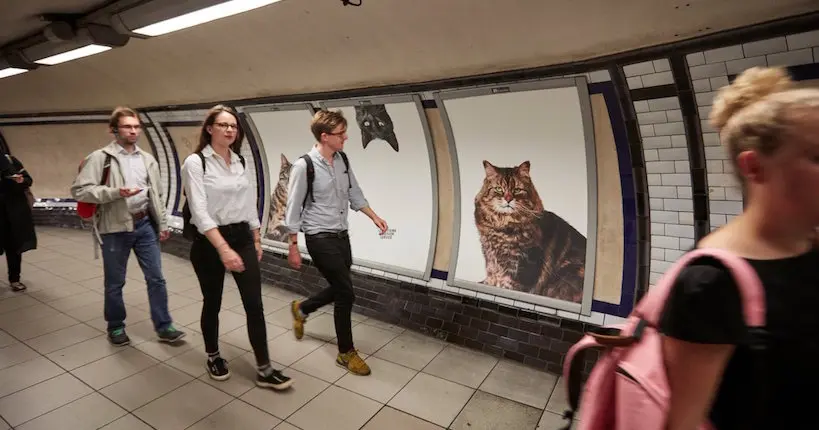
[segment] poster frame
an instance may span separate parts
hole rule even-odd
[[[595,277],[598,218],[597,214],[598,204],[596,149],[593,116],[587,80],[583,75],[575,77],[548,79],[461,89],[435,91],[433,95],[442,118],[447,138],[452,164],[454,196],[454,221],[452,237],[452,250],[446,282],[449,286],[505,298],[524,303],[577,313],[587,316],[591,314]],[[579,99],[586,152],[587,188],[588,203],[587,208],[586,263],[582,298],[580,304],[518,291],[513,291],[456,278],[461,226],[462,211],[461,204],[462,196],[456,139],[450,121],[445,102],[449,100],[497,94],[564,88],[576,87]]]
[[[355,257],[355,249],[353,249],[353,264],[360,266],[421,280],[430,281],[432,272],[438,233],[439,213],[439,185],[435,149],[429,124],[420,94],[399,94],[384,96],[360,97],[318,101],[318,106],[322,109],[336,109],[346,107],[354,107],[358,105],[377,104],[414,103],[421,123],[426,143],[430,169],[432,192],[432,200],[431,226],[427,259],[424,271],[418,271],[358,258]],[[348,121],[355,121],[355,118],[347,118]],[[356,160],[351,160],[352,165]]]

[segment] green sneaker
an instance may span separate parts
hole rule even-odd
[[[175,329],[172,325],[164,329],[157,332],[159,342],[174,343],[180,340],[186,336],[186,333]]]

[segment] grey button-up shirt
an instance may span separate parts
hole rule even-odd
[[[314,202],[308,197],[303,209],[302,204],[307,192],[307,173],[306,162],[300,158],[295,161],[291,168],[288,187],[288,195],[285,219],[285,225],[290,234],[295,234],[302,230],[306,234],[313,234],[321,232],[336,232],[348,229],[348,207],[356,212],[367,206],[368,203],[355,177],[352,166],[347,173],[344,162],[339,154],[334,154],[332,167],[314,147],[308,154],[312,160],[315,172],[313,187]]]

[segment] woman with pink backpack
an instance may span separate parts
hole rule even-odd
[[[577,429],[681,430],[782,429],[816,428],[814,388],[819,384],[819,251],[815,237],[819,219],[819,89],[797,89],[785,71],[778,68],[751,68],[718,92],[709,119],[718,130],[732,167],[747,196],[743,213],[706,237],[670,269],[630,315],[625,324],[588,334],[568,352],[564,366],[570,405],[576,410],[582,398]],[[580,376],[583,351],[590,348],[603,350],[581,394]]]

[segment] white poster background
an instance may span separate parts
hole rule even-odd
[[[350,211],[348,219],[352,253],[357,264],[389,271],[389,266],[420,276],[426,272],[430,255],[430,243],[433,225],[432,173],[425,131],[414,102],[386,104],[387,111],[392,119],[399,146],[399,152],[395,152],[386,142],[379,140],[371,141],[365,151],[361,141],[361,132],[357,125],[353,107],[333,108],[342,111],[348,122],[348,140],[343,151],[348,154],[352,169],[370,205],[379,216],[386,220],[392,233],[390,239],[382,238],[371,220],[363,213]],[[248,113],[258,130],[267,160],[268,169],[266,180],[270,181],[268,198],[271,202],[270,212],[274,211],[272,195],[277,184],[282,152],[291,163],[312,149],[315,140],[310,131],[310,111],[301,110]],[[300,246],[306,250],[302,233],[299,237]]]
[[[587,238],[588,222],[587,154],[579,95],[575,87],[566,87],[470,97],[446,100],[444,104],[454,137],[458,163],[458,174],[460,182],[460,233],[455,277],[464,281],[481,282],[486,276],[484,259],[474,218],[474,200],[483,183],[486,174],[482,163],[485,159],[497,167],[515,167],[528,160],[530,164],[530,174],[545,209],[560,216]]]

